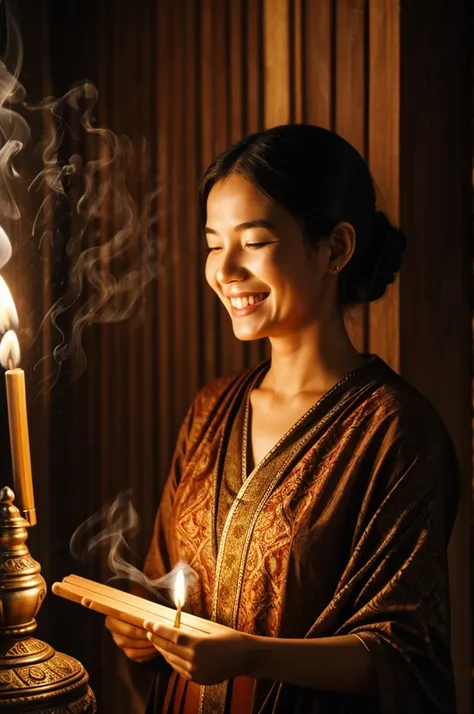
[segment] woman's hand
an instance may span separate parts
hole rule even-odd
[[[128,658],[139,663],[149,661],[157,656],[157,649],[152,645],[147,637],[147,630],[133,626],[114,617],[107,616],[105,622],[106,628],[110,631],[115,642]]]
[[[209,685],[216,684],[222,681],[246,674],[250,668],[250,660],[253,649],[252,645],[254,637],[237,631],[232,631],[211,635],[196,635],[186,633],[179,629],[149,620],[144,623],[144,627],[148,630],[148,637],[150,641],[176,671],[185,678],[202,685]]]

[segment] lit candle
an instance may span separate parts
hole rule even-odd
[[[177,610],[174,625],[176,628],[180,628],[181,616],[181,611],[184,604],[186,587],[185,582],[184,573],[182,569],[180,569],[177,574],[175,582],[174,591],[174,599]]]
[[[5,375],[11,451],[14,485],[18,506],[30,526],[37,523],[32,478],[26,400],[25,380],[24,371],[18,367],[20,360],[20,349],[17,336],[13,329],[9,329],[12,325],[16,327],[18,322],[15,306],[5,281],[0,276],[0,327],[7,330],[0,343],[0,362],[7,371]]]

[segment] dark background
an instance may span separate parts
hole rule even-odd
[[[265,357],[267,345],[237,343],[221,308],[205,286],[202,271],[204,252],[198,232],[196,189],[198,177],[216,154],[247,132],[289,121],[305,121],[333,128],[353,143],[368,159],[380,192],[381,205],[410,237],[402,276],[380,303],[359,310],[347,320],[358,348],[378,353],[422,391],[438,408],[454,439],[462,467],[462,504],[450,551],[453,622],[453,650],[460,714],[470,714],[472,679],[472,519],[472,328],[471,169],[472,165],[470,3],[466,0],[420,2],[387,0],[139,0],[133,3],[108,0],[19,0],[13,5],[23,37],[24,59],[20,78],[32,105],[51,95],[60,97],[80,80],[89,79],[100,92],[94,123],[129,137],[136,158],[127,170],[129,193],[140,209],[156,188],[151,206],[155,224],[132,233],[128,250],[109,267],[114,276],[127,274],[150,246],[153,281],[141,265],[138,307],[125,320],[88,326],[82,338],[88,364],[81,374],[74,358],[65,359],[60,372],[52,354],[61,337],[45,315],[71,284],[67,242],[78,230],[77,216],[67,206],[77,205],[78,185],[68,184],[70,204],[59,198],[43,222],[53,237],[41,242],[31,231],[34,214],[48,189],[25,192],[25,182],[19,186],[22,220],[7,227],[14,243],[14,257],[4,271],[18,307],[28,392],[31,447],[39,523],[30,533],[29,545],[49,585],[73,571],[105,581],[109,574],[103,556],[80,565],[69,554],[69,539],[76,527],[128,485],[143,528],[134,545],[138,564],[144,555],[180,421],[198,387],[215,376],[237,371]],[[38,617],[39,634],[59,650],[77,657],[88,669],[102,714],[140,712],[140,702],[130,694],[128,670],[103,627],[102,617],[49,595]],[[77,115],[70,114],[57,160],[65,165],[75,151],[87,161],[105,157],[96,140],[78,129]],[[111,190],[103,213],[84,237],[83,247],[105,244],[123,224],[117,190]],[[51,126],[51,115],[29,111],[33,139],[23,152],[23,177],[43,168],[39,142]],[[75,314],[94,291],[89,284],[58,322],[69,336]],[[95,175],[94,191],[125,172],[115,163]],[[110,297],[114,319],[124,313],[130,293]],[[9,482],[9,456],[6,444],[0,459],[5,483]],[[6,410],[3,405],[1,430],[7,434]]]

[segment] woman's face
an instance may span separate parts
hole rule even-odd
[[[297,220],[283,208],[266,197],[257,187],[241,176],[236,174],[215,184],[208,197],[206,232],[209,251],[206,267],[206,279],[223,303],[231,316],[234,333],[240,340],[250,340],[267,337],[284,337],[300,332],[318,320],[324,295],[323,285],[330,253],[327,241],[321,241],[317,251],[309,251],[304,243],[302,230]]]

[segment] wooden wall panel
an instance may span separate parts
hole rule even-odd
[[[55,513],[58,495],[64,502],[62,511],[38,542],[43,551],[50,540],[58,544],[59,555],[44,554],[47,576],[61,577],[72,566],[65,550],[73,527],[126,486],[131,486],[144,528],[138,544],[144,552],[182,418],[198,387],[216,376],[248,367],[269,354],[265,343],[239,343],[233,336],[229,318],[203,280],[204,246],[198,225],[196,188],[199,176],[216,155],[243,135],[289,121],[304,121],[337,130],[366,156],[380,191],[380,204],[395,222],[400,218],[414,242],[425,221],[418,211],[416,181],[423,181],[430,164],[428,143],[422,152],[409,126],[423,128],[421,108],[415,126],[404,109],[423,77],[409,81],[416,59],[413,49],[406,64],[404,37],[417,38],[421,20],[412,7],[401,18],[398,0],[150,0],[136,3],[85,0],[71,27],[59,0],[45,0],[52,32],[50,76],[43,80],[59,93],[84,70],[99,89],[98,123],[131,138],[136,164],[130,175],[130,190],[141,209],[155,187],[156,280],[147,287],[143,314],[123,323],[95,326],[85,336],[89,368],[75,383],[66,370],[59,385],[41,403],[42,414],[49,414],[52,448],[38,448],[38,481],[44,471],[46,512]],[[378,304],[358,310],[348,322],[355,343],[360,349],[375,351],[437,401],[442,357],[438,356],[433,370],[418,338],[435,350],[443,335],[427,339],[436,317],[416,337],[415,316],[427,316],[429,305],[422,310],[421,288],[433,296],[437,286],[429,270],[440,280],[440,257],[449,248],[437,234],[437,251],[415,246],[405,275]],[[54,601],[49,606],[62,632],[51,631],[62,649],[79,657],[90,670],[103,711],[131,714],[138,705],[117,682],[118,655],[102,628],[102,623],[88,612],[77,616],[81,635],[65,633],[71,609]],[[456,665],[461,699],[460,714],[468,714],[467,676],[471,663],[461,622],[469,614],[469,564],[470,492],[465,479],[461,530],[454,551],[456,586],[454,592]],[[449,400],[446,386],[439,392],[445,418],[458,434],[457,443],[468,479],[466,404],[456,412],[456,401],[470,385],[459,339],[454,354],[443,348],[442,355],[447,373],[460,375]],[[460,310],[457,326],[466,329],[466,316],[459,306],[466,297],[466,277],[458,289],[451,288],[465,255],[458,242],[449,261],[449,310]],[[56,294],[47,281],[54,264],[52,252],[45,246],[42,267],[46,285],[38,288],[44,312]],[[462,232],[466,206],[456,203],[453,193],[443,208],[445,240],[449,234],[448,206],[454,206]],[[54,44],[57,33],[79,33],[72,63],[64,37],[59,51]],[[49,361],[56,334],[42,331],[42,350]],[[137,234],[129,258],[140,255],[149,233]],[[112,229],[104,218],[101,227],[101,242],[110,239]],[[451,172],[463,162],[459,146],[450,163]],[[108,195],[107,214],[111,216],[116,196]],[[437,186],[422,210],[429,213]],[[462,25],[460,8],[451,28]],[[433,97],[439,86],[432,72]],[[106,570],[101,562],[96,568],[105,578]],[[448,329],[447,307],[442,322]],[[429,56],[430,29],[425,52]],[[105,167],[100,180],[108,178]]]
[[[367,99],[369,86],[369,77],[367,69],[369,51],[368,44],[368,24],[365,3],[356,3],[352,0],[339,0],[336,7],[335,23],[336,21],[335,46],[332,53],[335,59],[334,78],[334,100],[335,112],[333,129],[353,145],[363,156],[367,158],[368,110]],[[352,341],[361,352],[368,352],[368,310],[365,305],[347,312],[346,322]]]
[[[269,127],[288,123],[290,119],[291,104],[290,93],[290,69],[291,65],[290,54],[290,0],[264,0],[264,29],[263,36],[265,65],[264,69],[265,127]]]
[[[422,5],[405,1],[401,3],[400,192],[400,219],[411,239],[400,281],[400,368],[402,373],[428,397],[440,413],[454,440],[461,466],[461,501],[458,519],[450,546],[450,583],[451,587],[453,660],[457,677],[458,712],[468,714],[472,711],[472,544],[472,431],[467,427],[472,414],[472,267],[473,263],[472,222],[472,109],[468,88],[472,80],[473,55],[468,53],[472,29],[468,20],[472,5],[468,0],[456,0],[450,4],[449,14],[440,0],[430,3],[430,13],[424,13]]]
[[[399,4],[398,0],[386,0],[382,3],[369,3],[369,35],[368,39],[369,69],[368,156],[369,164],[379,192],[378,201],[381,210],[385,210],[392,221],[397,225],[399,216],[399,110],[399,78],[400,74],[399,39],[400,33]],[[399,310],[398,281],[388,288],[385,298],[369,306],[370,322],[369,349],[384,358],[395,370],[399,372]]]
[[[330,129],[332,125],[332,88],[333,82],[332,63],[333,59],[334,3],[330,0],[320,0],[316,2],[310,0],[304,4],[303,26],[304,32],[304,90],[303,95],[304,121]]]

